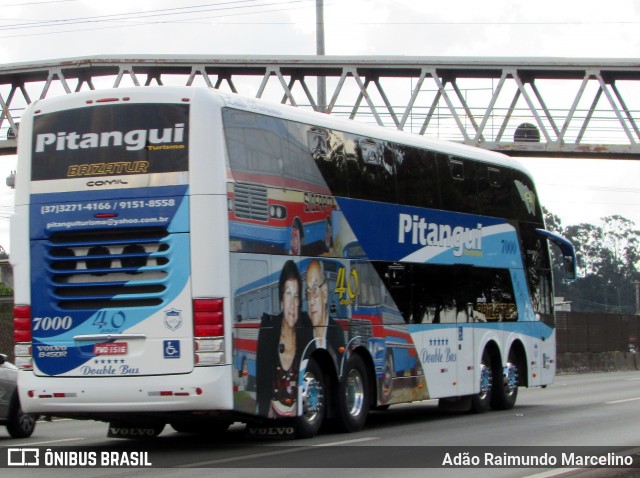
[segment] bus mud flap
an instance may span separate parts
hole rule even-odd
[[[265,439],[291,439],[296,437],[295,428],[286,420],[280,420],[276,421],[267,421],[260,423],[247,424],[246,429],[246,433],[249,437]]]
[[[137,424],[130,423],[110,422],[107,435],[108,438],[116,438],[140,440],[154,438],[158,436],[163,430],[166,424],[155,424],[151,423]]]

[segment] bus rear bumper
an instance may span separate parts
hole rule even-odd
[[[32,372],[20,371],[18,384],[21,405],[24,412],[29,413],[68,416],[90,414],[166,412],[183,411],[228,411],[233,409],[233,386],[231,365],[211,367],[198,367],[188,374],[180,374],[155,376],[67,378],[59,377],[38,377]]]

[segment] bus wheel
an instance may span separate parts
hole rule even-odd
[[[491,406],[493,383],[493,375],[491,363],[491,357],[488,351],[484,350],[480,367],[480,389],[478,394],[472,397],[471,411],[474,413],[485,413]]]
[[[294,425],[297,438],[310,438],[316,435],[319,431],[326,413],[326,390],[323,372],[316,360],[312,358],[309,361],[305,371],[301,395],[302,399],[302,415],[296,418]]]
[[[355,354],[347,361],[346,372],[340,383],[338,396],[339,414],[339,421],[342,429],[347,432],[353,432],[361,430],[364,426],[366,421],[370,405],[369,388],[366,367],[361,357]]]
[[[492,401],[491,405],[494,410],[509,410],[514,407],[517,399],[519,379],[518,369],[511,355],[504,370],[495,370],[494,385],[492,393]]]

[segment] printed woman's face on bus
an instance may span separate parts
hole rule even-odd
[[[284,286],[284,290],[281,307],[282,305],[283,316],[285,321],[289,327],[294,327],[297,321],[300,302],[300,294],[298,282],[294,279],[290,279],[285,282]]]

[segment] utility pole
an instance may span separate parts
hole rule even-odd
[[[316,0],[316,52],[318,56],[325,56],[324,23],[323,0]],[[319,75],[317,79],[317,97],[318,111],[325,112],[327,107],[326,94],[326,77]]]
[[[636,315],[640,316],[640,281],[635,281],[634,283],[636,291]]]

